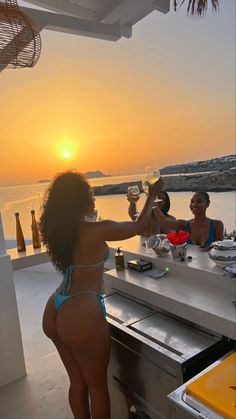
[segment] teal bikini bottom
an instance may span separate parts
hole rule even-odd
[[[104,295],[95,291],[91,290],[84,290],[72,295],[67,295],[56,293],[54,296],[54,302],[56,310],[59,311],[62,305],[67,301],[79,295],[85,294],[89,294],[96,295],[101,308],[102,314],[105,318],[106,316],[106,310],[104,300]]]

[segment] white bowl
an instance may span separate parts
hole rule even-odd
[[[218,266],[224,268],[224,267],[232,265],[234,262],[230,261],[226,262],[228,261],[224,261],[214,260],[212,259],[213,262]]]
[[[223,240],[225,241],[220,241],[212,243],[212,247],[213,246],[209,252],[209,257],[214,261],[216,265],[223,267],[232,264],[236,262],[236,243],[230,240]]]
[[[236,251],[236,242],[235,242],[232,240],[225,240],[221,241],[217,241],[212,243],[213,248],[215,249],[222,250],[226,250],[235,249]]]

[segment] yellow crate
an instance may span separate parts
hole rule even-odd
[[[186,389],[186,393],[190,395],[223,416],[228,419],[236,419],[236,352],[234,352],[213,368],[188,385]]]

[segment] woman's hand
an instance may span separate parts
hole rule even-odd
[[[153,197],[157,198],[156,197],[161,191],[164,183],[161,177],[154,183],[155,184],[149,185],[149,191],[148,195],[152,197]]]
[[[140,197],[138,196],[137,195],[134,199],[132,196],[132,195],[127,194],[126,197],[127,195],[127,200],[132,204],[134,204],[138,201]]]

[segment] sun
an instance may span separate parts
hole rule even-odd
[[[71,158],[72,154],[69,150],[65,150],[64,152],[63,150],[63,155],[64,159],[68,159]]]
[[[60,160],[69,161],[73,160],[77,154],[77,145],[74,140],[70,138],[64,137],[55,143],[55,150],[57,155]]]

